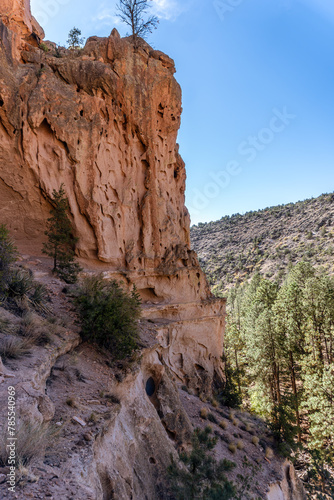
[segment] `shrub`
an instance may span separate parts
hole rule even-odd
[[[12,298],[22,298],[26,296],[33,291],[34,284],[32,275],[29,271],[22,269],[15,269],[12,274],[8,283],[8,288],[7,295]]]
[[[66,404],[69,406],[73,408],[77,408],[78,407],[76,399],[73,397],[69,397],[68,399],[67,397]]]
[[[97,420],[99,420],[97,415],[93,412],[92,412],[88,420],[89,422],[93,424],[97,422],[99,421]]]
[[[138,321],[141,312],[140,299],[135,289],[130,294],[123,290],[119,284],[115,281],[104,280],[101,275],[86,278],[76,292],[75,304],[77,305],[81,320],[81,324],[82,328],[81,333],[83,340],[96,343],[101,347],[106,349],[117,359],[122,359],[129,355],[138,348],[138,340],[139,336],[138,325]]]
[[[34,424],[18,421],[16,432],[16,464],[20,467],[25,467],[33,463],[39,458],[44,456],[46,448],[54,438],[56,433],[54,429],[40,424]],[[6,464],[8,459],[9,458],[5,447],[1,452],[0,457],[0,462],[4,467]]]
[[[222,420],[219,424],[219,425],[222,429],[226,429],[228,425],[226,421],[227,420]]]
[[[273,458],[274,454],[273,450],[269,447],[267,447],[265,451],[265,457],[269,460],[271,460]]]
[[[235,497],[236,489],[234,484],[226,478],[225,472],[229,471],[236,465],[232,462],[225,459],[218,462],[212,454],[212,452],[217,442],[217,437],[211,437],[211,430],[208,426],[204,430],[196,429],[193,434],[192,439],[192,449],[190,453],[185,452],[180,454],[180,458],[183,463],[182,469],[172,460],[172,464],[168,469],[168,473],[176,500],[180,500],[208,499],[219,498],[227,500]]]
[[[234,454],[235,453],[237,448],[235,444],[234,443],[230,443],[228,446],[228,450],[232,453]]]
[[[244,449],[244,445],[243,441],[239,440],[237,441],[237,445],[236,445],[238,450],[242,450]]]
[[[9,232],[5,225],[0,225],[0,295],[3,295],[6,289],[8,281],[10,277],[11,273],[11,265],[16,259],[16,249],[12,241],[9,236]]]
[[[10,325],[9,320],[1,318],[0,319],[0,333],[8,333],[6,332],[10,331]]]
[[[39,48],[46,53],[50,51],[50,50],[46,44],[42,42],[39,44]]]
[[[27,342],[31,345],[33,344],[38,345],[46,345],[51,339],[51,332],[47,324],[41,322],[39,318],[29,311],[28,313],[24,315],[20,322],[18,332],[21,336],[25,338]]]
[[[47,229],[44,234],[48,237],[48,242],[44,244],[43,252],[53,259],[53,272],[57,274],[59,278],[63,280],[67,283],[72,284],[76,282],[81,268],[79,264],[75,261],[75,246],[78,240],[74,235],[72,225],[68,216],[69,206],[68,198],[67,197],[62,183],[58,191],[53,190],[51,201],[53,207],[50,212],[51,216],[47,222]]]
[[[48,292],[45,286],[41,284],[34,284],[34,288],[30,297],[30,300],[34,306],[38,308],[44,304],[48,298]]]
[[[253,443],[256,447],[259,443],[259,438],[257,436],[253,436],[252,439],[252,445]]]
[[[34,281],[32,272],[29,270],[21,268],[17,268],[12,270],[7,280],[7,284],[5,294],[9,308],[18,308],[23,310],[28,310],[31,305],[36,309],[40,309],[44,312],[47,312],[47,308],[44,304],[49,296],[45,286]]]
[[[211,403],[214,408],[218,408],[219,404],[219,402],[215,399],[213,398],[211,401]]]
[[[202,408],[200,411],[200,417],[203,419],[207,419],[208,415],[208,410],[206,408]]]
[[[16,359],[25,355],[29,354],[31,343],[26,339],[22,339],[12,336],[4,338],[0,340],[0,354],[3,359]]]
[[[215,416],[210,412],[207,417],[209,421],[214,422],[212,423],[218,424],[218,422]]]

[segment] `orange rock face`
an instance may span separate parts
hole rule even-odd
[[[115,29],[108,38],[91,37],[82,51],[62,51],[59,58],[51,43],[49,52],[42,51],[35,42],[44,34],[30,14],[29,0],[1,0],[0,11],[0,221],[8,226],[20,250],[38,255],[41,251],[52,191],[63,183],[69,200],[74,227],[79,240],[77,251],[80,257],[91,263],[104,263],[106,272],[119,274],[129,283],[135,283],[146,301],[162,303],[193,303],[200,306],[201,301],[212,300],[205,277],[199,267],[197,256],[190,248],[189,228],[190,220],[185,204],[185,168],[176,143],[181,113],[181,90],[173,75],[175,71],[173,60],[143,42],[137,50],[128,39],[121,39]],[[221,316],[224,307],[221,303],[216,330],[211,336],[209,349],[219,359],[222,349]],[[165,316],[160,310],[159,317]]]

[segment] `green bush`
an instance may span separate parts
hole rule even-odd
[[[50,51],[50,50],[46,44],[42,42],[39,44],[39,48],[46,53]]]
[[[53,207],[50,212],[51,216],[47,222],[47,229],[44,234],[48,237],[48,241],[44,243],[43,252],[53,259],[53,272],[57,274],[59,278],[63,280],[67,283],[72,284],[76,282],[81,269],[80,265],[75,260],[75,246],[78,240],[73,233],[73,228],[68,213],[70,209],[68,200],[62,183],[59,190],[53,190],[51,201]]]
[[[5,292],[11,273],[11,265],[16,259],[16,249],[14,245],[9,236],[9,232],[5,225],[0,225],[0,296]]]
[[[134,350],[138,348],[138,320],[140,316],[141,310],[140,306],[141,302],[136,290],[130,294],[123,290],[119,284],[115,281],[104,280],[102,275],[86,278],[78,288],[76,294],[75,303],[81,318],[82,329],[81,334],[83,339],[90,342],[94,342],[106,349],[112,354],[115,359],[122,359],[131,354]]]
[[[212,453],[217,443],[217,437],[211,437],[211,430],[209,426],[202,431],[196,428],[192,437],[192,449],[189,453],[185,452],[180,454],[180,459],[183,464],[182,468],[172,460],[172,464],[168,467],[168,474],[173,492],[177,500],[187,500],[204,499],[208,500],[221,499],[227,500],[235,498],[236,488],[233,482],[229,481],[225,473],[236,467],[234,463],[226,459],[217,461]]]
[[[24,269],[14,269],[9,279],[8,284],[7,296],[11,298],[17,297],[22,298],[29,295],[33,291],[34,287],[34,282],[33,278],[32,273]]]

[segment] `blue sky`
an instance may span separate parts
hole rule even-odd
[[[215,220],[225,215],[303,199],[334,190],[334,1],[329,0],[152,0],[152,8],[160,18],[160,25],[148,41],[156,48],[165,52],[176,60],[176,77],[183,89],[183,113],[181,130],[179,136],[180,150],[187,167],[187,203],[193,223]],[[62,44],[66,41],[69,30],[75,25],[81,29],[83,36],[107,36],[115,25],[123,36],[127,32],[114,16],[116,0],[31,0],[33,13],[45,28],[47,38]]]

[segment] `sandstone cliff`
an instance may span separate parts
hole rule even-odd
[[[143,333],[151,338],[143,350],[141,363],[122,374],[109,369],[106,360],[93,350],[81,346],[73,353],[86,380],[69,381],[63,358],[81,341],[74,330],[55,333],[46,348],[40,348],[21,363],[12,363],[10,375],[0,367],[0,384],[9,376],[16,387],[21,417],[43,423],[61,424],[61,440],[49,445],[49,454],[34,472],[41,478],[30,478],[22,494],[42,499],[46,492],[55,498],[130,499],[170,498],[165,486],[166,468],[178,445],[187,446],[193,425],[206,425],[199,418],[200,400],[211,395],[212,387],[222,379],[220,360],[223,347],[224,301],[211,296],[206,279],[190,246],[188,213],[184,205],[185,168],[176,143],[181,113],[181,90],[174,77],[174,61],[144,42],[136,51],[129,40],[121,38],[115,29],[107,38],[90,37],[81,51],[56,50],[52,42],[45,42],[49,52],[39,47],[44,32],[31,16],[29,0],[1,0],[0,9],[0,223],[6,223],[21,252],[40,257],[52,191],[63,183],[70,203],[71,215],[79,241],[77,251],[86,269],[103,271],[105,276],[119,279],[129,286],[136,285],[143,299]],[[43,278],[57,302],[62,285],[51,278],[45,268],[38,269],[42,261],[34,260],[29,264]],[[273,468],[264,470],[262,493],[272,481],[280,483],[281,460]],[[92,431],[83,435],[73,421],[74,412],[79,414]],[[77,394],[79,401],[73,411],[64,400],[70,390]],[[153,396],[146,395],[145,385],[151,377],[155,388]],[[102,389],[112,392],[112,402],[105,401]],[[226,441],[221,437],[221,453],[226,453]],[[55,316],[65,314],[56,304]],[[92,409],[99,415],[93,426]]]
[[[130,284],[135,284],[147,304],[146,316],[166,320],[161,330],[162,344],[168,351],[168,363],[181,381],[191,377],[193,385],[201,384],[203,369],[212,380],[215,371],[220,377],[219,361],[222,351],[224,302],[213,300],[195,253],[190,249],[189,216],[184,204],[186,170],[176,144],[181,112],[181,90],[174,77],[174,62],[167,56],[143,42],[137,51],[128,39],[121,39],[115,29],[108,38],[90,37],[82,51],[62,50],[60,54],[55,52],[53,43],[46,43],[50,49],[47,53],[38,47],[38,40],[43,33],[31,16],[28,1],[6,0],[0,8],[0,221],[8,226],[20,250],[38,256],[41,251],[52,191],[64,183],[76,233],[79,239],[77,251],[87,266],[99,269]],[[159,308],[151,308],[149,303],[162,304]]]

